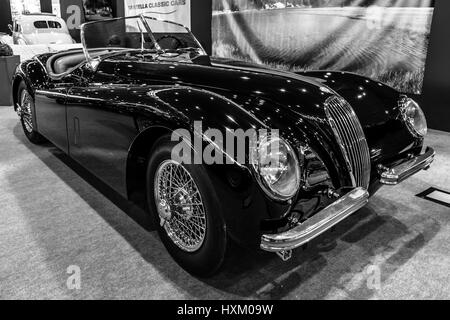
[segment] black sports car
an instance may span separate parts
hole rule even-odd
[[[123,196],[139,205],[152,216],[165,246],[179,264],[195,275],[207,276],[217,271],[223,262],[229,241],[275,253],[285,260],[291,258],[292,250],[305,244],[360,209],[382,185],[395,185],[421,170],[429,167],[434,158],[434,150],[422,146],[428,128],[423,112],[417,103],[388,86],[354,74],[322,71],[295,73],[277,71],[241,62],[211,59],[188,29],[178,24],[139,16],[87,23],[82,28],[83,50],[73,50],[38,56],[19,65],[13,81],[15,108],[21,120],[25,134],[32,143],[48,140]],[[245,161],[239,162],[236,157],[205,133],[196,131],[196,123],[220,133],[241,130],[279,129],[279,139],[259,138],[255,146],[245,149]],[[199,138],[202,146],[214,145],[214,155],[228,159],[222,163],[182,163],[173,159],[173,150],[178,144],[173,138],[177,131]],[[249,154],[255,149],[267,158],[278,157],[277,165],[267,168]],[[177,142],[192,147],[184,137]]]

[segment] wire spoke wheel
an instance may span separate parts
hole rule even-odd
[[[21,94],[20,100],[21,116],[24,126],[27,132],[31,133],[33,132],[32,111],[32,98],[28,91],[27,90],[23,90]]]
[[[155,179],[155,199],[158,212],[161,223],[170,239],[182,250],[188,252],[195,252],[200,249],[205,240],[207,223],[205,209],[200,192],[195,182],[189,172],[180,164],[171,160],[167,160],[160,164],[156,172]]]

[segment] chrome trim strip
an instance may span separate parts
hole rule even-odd
[[[396,185],[422,170],[429,168],[431,164],[434,160],[436,154],[433,148],[428,147],[425,153],[417,157],[408,160],[396,166],[391,168],[387,168],[383,166],[379,166],[380,181],[382,184],[389,185]]]
[[[54,92],[45,90],[41,90],[37,89],[35,92],[36,95],[51,96],[49,97],[56,98],[67,98],[67,94],[58,92]]]
[[[84,101],[94,101],[99,102],[104,101],[103,99],[99,98],[94,98],[82,96],[78,96],[64,93],[55,92],[43,90],[36,90],[36,95],[41,95],[53,98],[65,98],[76,99]]]
[[[270,234],[262,235],[260,247],[263,251],[276,252],[295,249],[309,242],[334,226],[363,207],[368,203],[369,197],[369,192],[365,189],[360,187],[354,189],[338,200],[309,219],[305,222],[290,230],[279,234]]]

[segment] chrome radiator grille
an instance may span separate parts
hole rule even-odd
[[[355,180],[356,187],[368,188],[370,183],[370,177],[371,167],[370,154],[366,138],[358,118],[352,107],[343,99],[337,96],[333,96],[328,99],[326,103],[326,111],[329,122],[334,132],[344,154],[353,173]]]

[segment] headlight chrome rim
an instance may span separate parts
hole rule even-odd
[[[265,137],[259,141],[256,147],[257,152],[252,154],[251,159],[251,164],[257,180],[259,184],[265,193],[273,200],[281,202],[287,202],[293,199],[297,195],[300,190],[302,181],[301,176],[302,172],[299,159],[297,153],[293,147],[286,141],[279,137],[271,138]],[[287,154],[291,156],[293,160],[294,166],[292,169],[294,170],[295,186],[292,192],[288,194],[283,194],[274,189],[267,181],[261,173],[259,158],[260,150],[261,146],[268,143],[274,143],[272,142],[277,141],[286,148]],[[282,178],[280,177],[275,183],[277,183]],[[259,156],[255,160],[255,154]]]
[[[428,131],[428,127],[426,118],[424,113],[422,109],[418,103],[413,99],[406,96],[403,96],[399,103],[400,107],[400,111],[402,119],[405,123],[408,129],[413,136],[417,138],[423,138],[427,135]],[[419,113],[420,119],[423,123],[422,124],[422,130],[418,129],[411,116],[408,114],[411,110],[411,108],[414,108],[414,111]]]

